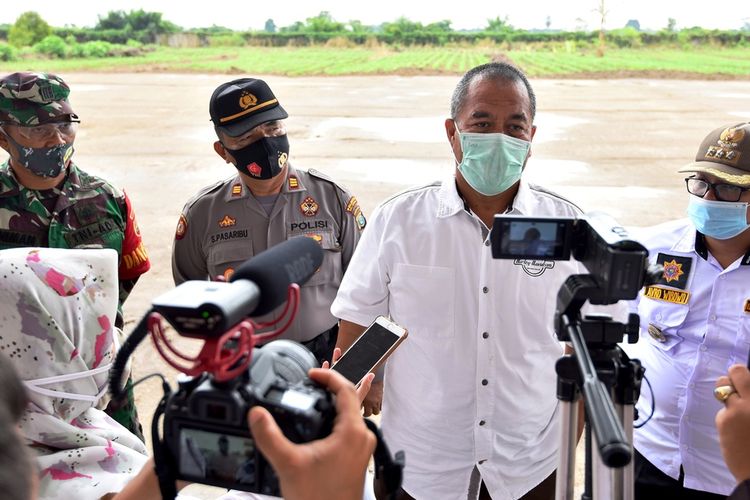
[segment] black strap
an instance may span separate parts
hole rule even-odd
[[[379,479],[382,475],[384,484],[386,489],[385,493],[392,499],[396,499],[396,495],[401,487],[403,476],[403,469],[405,465],[405,455],[403,451],[399,451],[392,457],[379,429],[375,423],[365,418],[364,421],[370,431],[375,434],[377,441],[376,447],[373,454],[375,465],[375,478]]]
[[[172,457],[169,453],[161,437],[159,426],[160,417],[164,414],[165,408],[171,395],[171,390],[167,382],[163,382],[164,395],[157,407],[154,413],[152,421],[152,440],[153,444],[154,468],[159,484],[162,500],[173,500],[177,497],[176,480],[176,468]]]

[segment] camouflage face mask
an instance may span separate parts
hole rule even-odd
[[[15,148],[18,156],[13,159],[36,176],[47,178],[55,178],[63,171],[74,151],[72,142],[49,147],[34,148],[22,146],[9,135],[3,131],[8,140]]]

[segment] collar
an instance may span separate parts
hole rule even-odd
[[[228,202],[245,199],[253,197],[251,192],[238,173],[232,179],[228,189],[225,193],[223,201]],[[287,168],[286,180],[278,194],[285,194],[306,191],[307,189],[301,177],[296,169],[290,163]]]
[[[470,208],[461,196],[457,189],[454,174],[443,180],[439,192],[439,201],[436,216],[440,218],[450,217],[462,211],[471,213]],[[505,213],[522,214],[529,213],[529,208],[531,202],[530,197],[531,196],[528,185],[522,178],[519,183],[519,188],[509,208]]]
[[[694,252],[707,262],[709,253],[706,243],[705,236],[694,228],[690,223],[682,232],[679,237],[671,248],[671,250],[684,253],[690,253]],[[741,260],[740,265],[750,266],[750,249]]]

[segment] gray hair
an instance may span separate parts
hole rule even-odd
[[[536,96],[525,74],[518,68],[511,64],[503,62],[493,62],[474,67],[464,74],[457,85],[452,95],[450,108],[451,118],[455,120],[465,102],[469,86],[475,79],[484,78],[514,83],[519,82],[523,83],[528,93],[530,104],[530,114],[533,122],[536,110]]]

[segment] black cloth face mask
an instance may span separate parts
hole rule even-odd
[[[237,149],[230,149],[224,145],[224,147],[232,156],[236,162],[235,166],[238,171],[253,178],[260,179],[269,179],[278,175],[286,164],[288,159],[289,149],[288,135],[284,135],[271,137],[264,137],[243,148]]]

